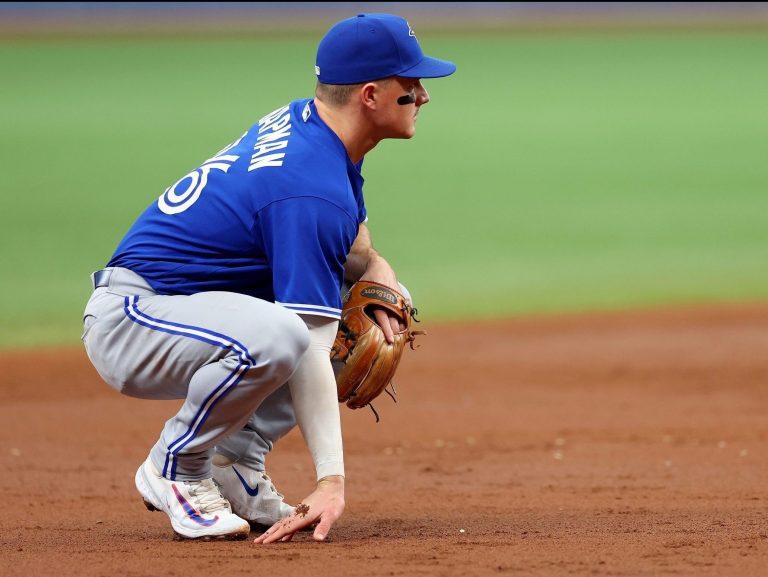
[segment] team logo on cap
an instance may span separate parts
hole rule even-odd
[[[409,36],[414,37],[415,37],[415,33],[412,28],[410,24],[407,22],[406,22],[408,26],[409,30]]]

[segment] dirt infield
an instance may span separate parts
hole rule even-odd
[[[133,488],[133,474],[177,403],[140,401],[119,396],[101,382],[80,349],[0,354],[0,487],[5,508],[0,518],[0,574],[4,576],[89,576],[298,575],[341,576],[390,575],[626,575],[757,576],[768,572],[768,305],[504,321],[481,324],[431,326],[420,350],[406,357],[398,383],[400,402],[380,401],[381,424],[375,425],[372,412],[344,410],[348,481],[347,510],[326,543],[316,544],[304,533],[285,545],[257,546],[250,542],[218,543],[175,542],[165,516],[147,513]],[[294,432],[278,445],[267,466],[277,484],[293,503],[308,493],[313,485],[312,464],[299,436]]]

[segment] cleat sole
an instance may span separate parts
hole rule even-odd
[[[206,535],[198,537],[194,537],[186,536],[174,531],[174,541],[202,541],[206,542],[213,541],[236,541],[245,540],[248,536],[249,533],[243,532],[225,535],[215,535],[217,536]]]

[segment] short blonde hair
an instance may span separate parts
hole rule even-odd
[[[320,101],[333,107],[340,107],[346,105],[349,101],[353,93],[363,86],[363,84],[339,85],[326,84],[318,81],[316,86],[315,95]]]
[[[362,83],[346,85],[340,85],[326,84],[318,81],[316,86],[315,95],[317,99],[326,104],[333,107],[340,107],[347,104],[354,93],[360,89],[366,83]],[[392,77],[381,79],[373,81],[384,85],[391,81]]]

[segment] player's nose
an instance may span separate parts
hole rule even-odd
[[[422,106],[430,101],[429,95],[427,91],[420,82],[416,88],[416,98],[417,98],[416,102],[417,106]]]

